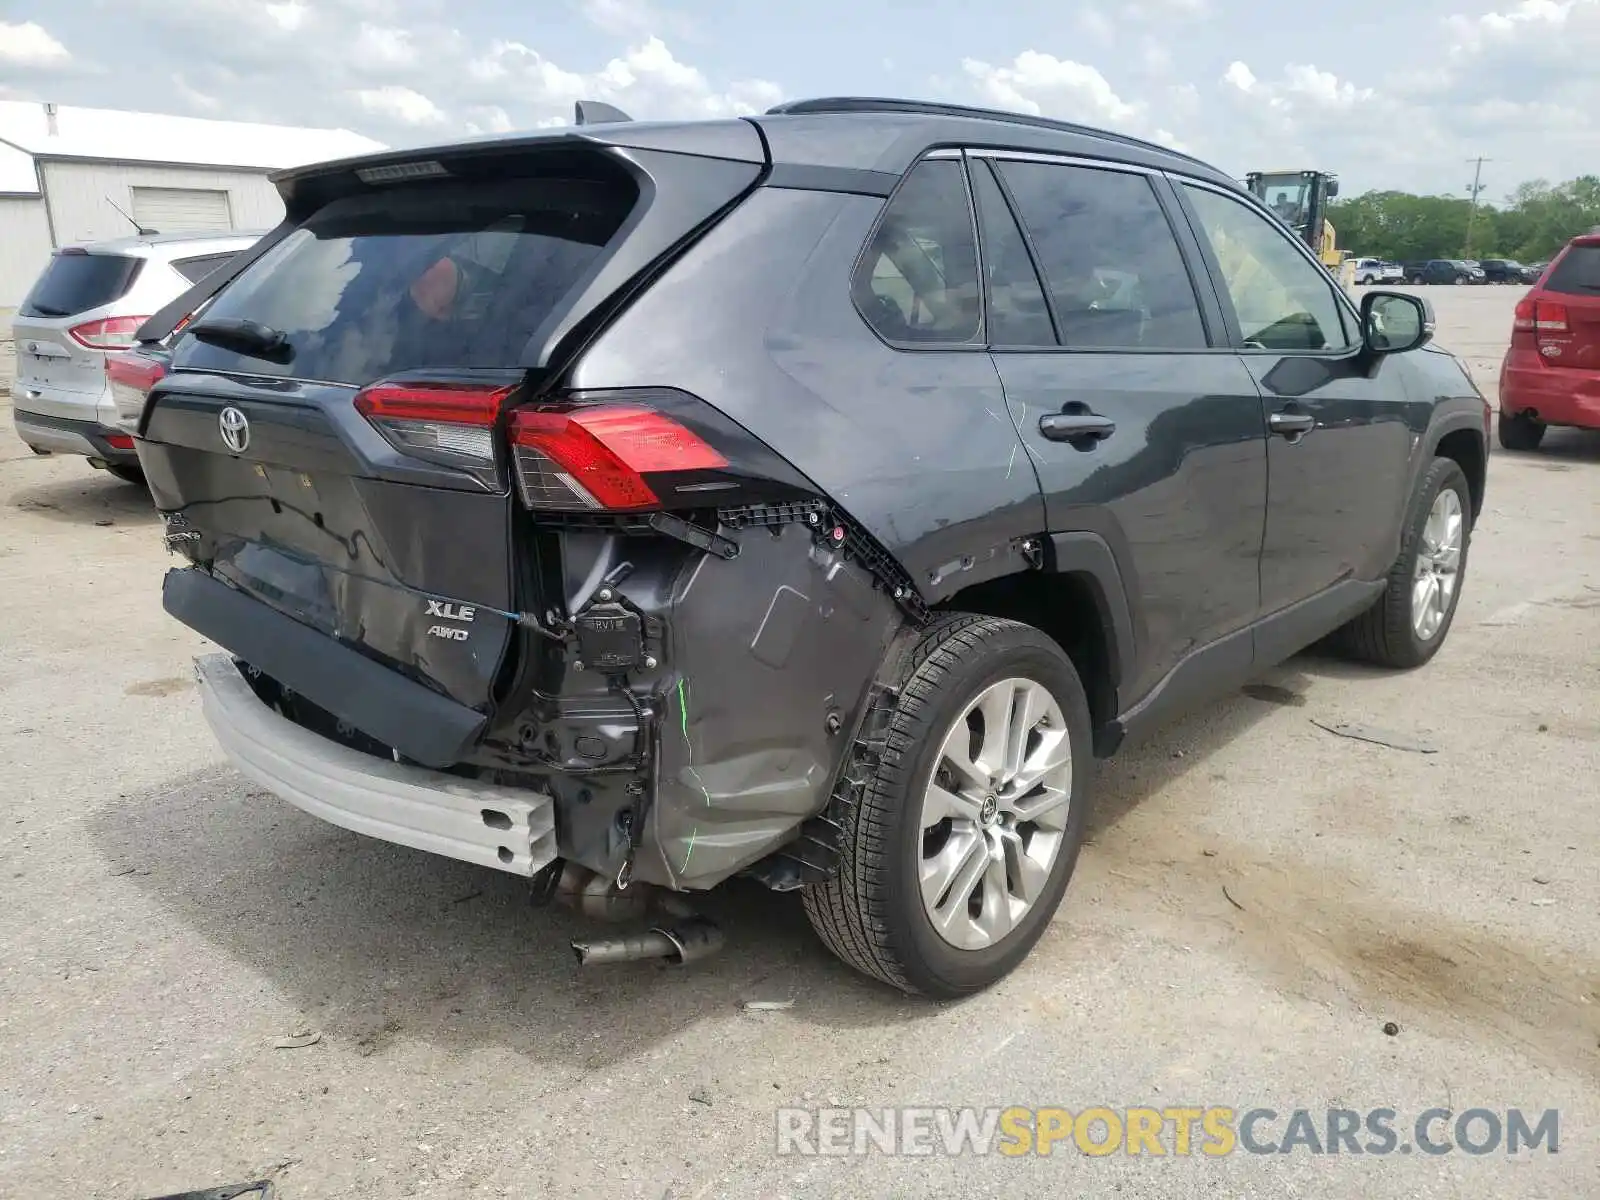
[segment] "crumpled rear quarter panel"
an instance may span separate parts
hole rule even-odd
[[[858,723],[884,649],[902,622],[899,608],[863,569],[822,545],[805,524],[741,530],[739,558],[729,561],[703,555],[683,579],[668,620],[670,657],[661,708],[655,799],[649,820],[651,838],[661,857],[660,864],[641,864],[640,878],[683,888],[706,888],[768,854],[826,804],[840,762]]]

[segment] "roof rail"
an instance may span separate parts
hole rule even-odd
[[[828,97],[784,102],[767,110],[768,115],[836,114],[845,113],[892,113],[986,120],[1091,136],[1126,145],[1160,152],[1214,170],[1211,164],[1186,153],[1146,140],[1100,128],[1023,113],[955,104],[891,98],[857,97]]]

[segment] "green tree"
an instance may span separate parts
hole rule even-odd
[[[1600,226],[1600,176],[1587,175],[1554,186],[1547,180],[1531,180],[1514,189],[1501,207],[1481,203],[1472,219],[1471,246],[1467,245],[1470,202],[1451,196],[1422,196],[1396,191],[1373,191],[1332,204],[1328,215],[1337,232],[1339,246],[1354,254],[1403,261],[1459,257],[1504,257],[1530,261],[1548,260],[1569,238]]]

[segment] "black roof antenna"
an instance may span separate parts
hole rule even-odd
[[[106,201],[117,213],[134,226],[137,231],[138,236],[153,236],[159,234],[158,230],[145,227],[117,205],[107,196]]]
[[[602,123],[620,123],[631,122],[632,118],[618,108],[601,102],[580,100],[575,103],[575,124],[579,126]]]

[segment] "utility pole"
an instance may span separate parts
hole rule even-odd
[[[1475,165],[1473,181],[1469,186],[1470,202],[1463,257],[1469,257],[1472,253],[1472,239],[1476,210],[1479,194],[1488,185],[1481,183],[1481,171],[1483,163],[1493,161],[1482,156],[1467,160]]]

